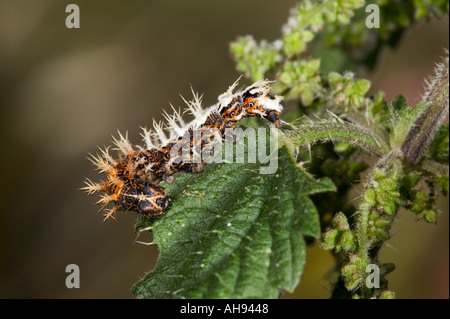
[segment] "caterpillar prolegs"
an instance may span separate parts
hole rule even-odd
[[[163,124],[153,121],[153,129],[149,130],[144,128],[142,134],[145,146],[132,146],[127,137],[119,133],[119,138],[112,138],[118,154],[117,158],[113,158],[109,152],[110,147],[100,150],[100,154],[90,156],[91,161],[101,173],[105,173],[106,181],[95,183],[87,179],[84,189],[89,195],[98,192],[104,193],[96,204],[101,204],[103,209],[112,202],[112,208],[105,209],[104,220],[114,217],[116,211],[134,211],[143,216],[150,218],[163,214],[169,205],[169,201],[164,189],[160,184],[161,179],[172,183],[174,174],[178,172],[198,172],[202,170],[204,163],[194,161],[193,157],[198,153],[212,152],[212,145],[219,139],[224,138],[227,129],[233,128],[238,122],[245,118],[256,117],[265,119],[273,123],[276,128],[281,127],[280,113],[284,110],[283,97],[270,94],[270,81],[261,80],[240,91],[233,92],[238,84],[238,79],[227,91],[219,96],[217,103],[205,109],[201,107],[202,97],[193,92],[193,100],[189,101],[184,100],[188,107],[187,109],[195,118],[186,124],[182,117],[182,112],[174,109],[174,114],[163,113],[167,123]]]

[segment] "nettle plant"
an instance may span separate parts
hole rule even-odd
[[[399,209],[404,208],[414,213],[417,219],[435,224],[439,214],[435,206],[437,197],[449,193],[449,126],[447,120],[449,105],[448,50],[437,65],[435,73],[427,79],[422,100],[418,105],[410,106],[402,95],[388,102],[381,91],[369,97],[370,81],[356,78],[354,73],[361,68],[373,68],[383,47],[396,45],[407,28],[417,21],[448,13],[448,1],[419,0],[408,2],[378,1],[380,28],[370,29],[366,26],[368,3],[359,0],[317,1],[305,0],[293,8],[287,22],[282,28],[281,38],[274,41],[257,41],[251,36],[239,37],[230,48],[238,69],[254,82],[264,79],[274,79],[271,99],[283,97],[286,104],[294,106],[280,120],[269,113],[262,115],[268,108],[255,111],[250,99],[258,95],[252,87],[242,93],[235,104],[270,121],[258,121],[253,117],[238,124],[245,127],[269,126],[278,136],[276,173],[261,174],[262,163],[246,161],[238,163],[211,163],[194,174],[178,173],[160,182],[160,186],[147,189],[145,195],[156,200],[144,203],[167,209],[152,220],[139,213],[136,226],[138,233],[151,231],[160,254],[156,267],[131,289],[138,298],[277,298],[285,291],[292,292],[299,283],[305,265],[307,244],[317,241],[321,248],[332,251],[336,261],[333,297],[374,298],[392,298],[396,295],[389,288],[385,276],[394,270],[394,264],[379,261],[378,252],[390,235],[390,230]],[[116,163],[107,152],[93,161],[103,171],[108,171]],[[360,182],[361,172],[368,174],[362,184],[359,202],[349,201],[349,191]],[[90,192],[102,190],[107,192],[119,184],[112,178],[109,186],[91,183],[85,188]],[[248,155],[251,148],[248,137],[232,141],[233,148],[243,144],[243,154]],[[133,152],[126,138],[122,137],[115,144],[126,154]],[[194,94],[194,102],[187,102],[192,113],[199,111],[199,96]],[[175,113],[174,118],[168,117],[172,129],[177,128],[175,117],[182,121],[180,113]],[[369,155],[376,162],[370,167],[363,159],[362,154]],[[378,270],[379,279],[376,283],[369,277],[373,269]],[[162,188],[170,200],[170,204],[160,198]],[[106,194],[99,202],[106,203],[115,200]],[[221,108],[219,114],[230,116],[231,109]],[[131,207],[125,199],[119,208]],[[106,217],[113,217],[111,210]],[[122,170],[130,170],[128,164]]]

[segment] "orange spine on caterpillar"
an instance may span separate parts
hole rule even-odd
[[[257,117],[265,119],[273,123],[275,127],[280,128],[282,123],[280,115],[284,108],[283,97],[270,94],[270,81],[261,80],[240,91],[233,92],[239,82],[237,81],[224,93],[218,97],[218,103],[204,110],[201,105],[202,97],[193,92],[194,99],[190,101],[184,100],[188,107],[188,111],[195,117],[188,123],[184,123],[181,111],[176,111],[171,115],[163,113],[167,123],[163,124],[153,121],[153,130],[143,129],[144,147],[139,146],[133,147],[126,136],[119,133],[119,138],[113,138],[113,143],[116,147],[118,158],[113,158],[109,153],[109,147],[100,150],[100,154],[91,156],[90,160],[100,172],[106,174],[106,180],[98,183],[86,180],[84,189],[89,195],[98,192],[104,193],[97,203],[103,205],[101,210],[105,209],[105,220],[113,218],[116,211],[135,211],[145,217],[152,218],[163,214],[169,205],[169,201],[164,189],[160,184],[161,179],[172,183],[174,174],[178,172],[200,172],[203,168],[204,162],[199,163],[192,160],[194,153],[210,151],[217,138],[224,138],[226,129],[232,128],[242,119],[250,117]],[[104,209],[112,202],[112,208]]]

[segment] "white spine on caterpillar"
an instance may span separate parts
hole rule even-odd
[[[234,90],[238,84],[242,76],[240,76],[228,89],[225,93],[221,94],[218,98],[220,107],[222,108],[230,104],[237,93],[232,94]]]
[[[235,109],[242,101],[242,97],[245,92],[251,95],[256,95],[255,100],[265,111],[275,111],[279,113],[283,111],[283,96],[272,96],[268,98],[272,81],[264,80],[260,80],[240,91],[234,92],[239,83],[240,77],[229,87],[227,91],[218,97],[218,103],[206,108],[202,107],[202,96],[197,93],[191,88],[193,96],[193,100],[187,100],[181,96],[188,108],[183,112],[170,105],[173,111],[172,116],[165,111],[163,113],[166,123],[157,122],[153,119],[153,129],[149,130],[143,128],[143,132],[142,136],[147,150],[160,147],[175,141],[186,133],[190,129],[195,130],[201,128],[208,116],[214,112],[220,113],[225,109]],[[194,116],[194,119],[187,123],[182,118],[182,114],[188,112]],[[247,112],[244,110],[235,118],[236,122],[247,116]],[[128,147],[121,139],[121,148]],[[252,111],[257,114],[264,115],[258,110]],[[169,137],[165,134],[168,133]]]
[[[134,152],[134,151],[131,144],[128,140],[128,132],[125,133],[125,138],[118,130],[119,138],[120,139],[115,139],[117,138],[113,137],[113,144],[117,147],[114,149],[120,152],[125,156]]]

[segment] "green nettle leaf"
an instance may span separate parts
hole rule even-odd
[[[245,73],[255,81],[262,79],[265,73],[276,65],[280,58],[279,52],[281,48],[282,44],[281,40],[272,43],[264,40],[257,43],[252,36],[246,36],[244,37],[239,37],[236,41],[231,44],[230,49],[237,63],[237,69]]]
[[[165,215],[153,222],[142,219],[138,220],[137,228],[152,226],[154,242],[159,246],[160,254],[156,268],[133,287],[133,293],[139,298],[277,298],[281,289],[292,291],[297,286],[305,264],[306,250],[304,235],[318,237],[320,228],[316,208],[307,196],[313,193],[336,190],[330,179],[315,180],[298,168],[284,146],[278,153],[278,168],[275,174],[260,174],[259,168],[268,164],[245,163],[210,164],[200,174],[177,174],[175,183],[164,185],[172,201],[172,206]]]
[[[289,56],[302,53],[306,48],[307,43],[311,41],[314,37],[314,35],[311,31],[305,30],[304,31],[298,32],[293,32],[289,34],[286,35],[283,40],[285,53]]]
[[[425,103],[418,104],[415,108],[411,108],[407,103],[406,98],[402,95],[400,95],[391,101],[391,107],[393,115],[391,122],[391,145],[395,147],[395,146],[399,146],[403,143],[413,126],[414,122],[417,118],[423,111],[426,108],[427,104]]]
[[[434,140],[430,146],[428,153],[429,157],[437,161],[444,163],[448,163],[449,159],[449,124],[447,123],[446,125],[442,125],[436,133]]]

